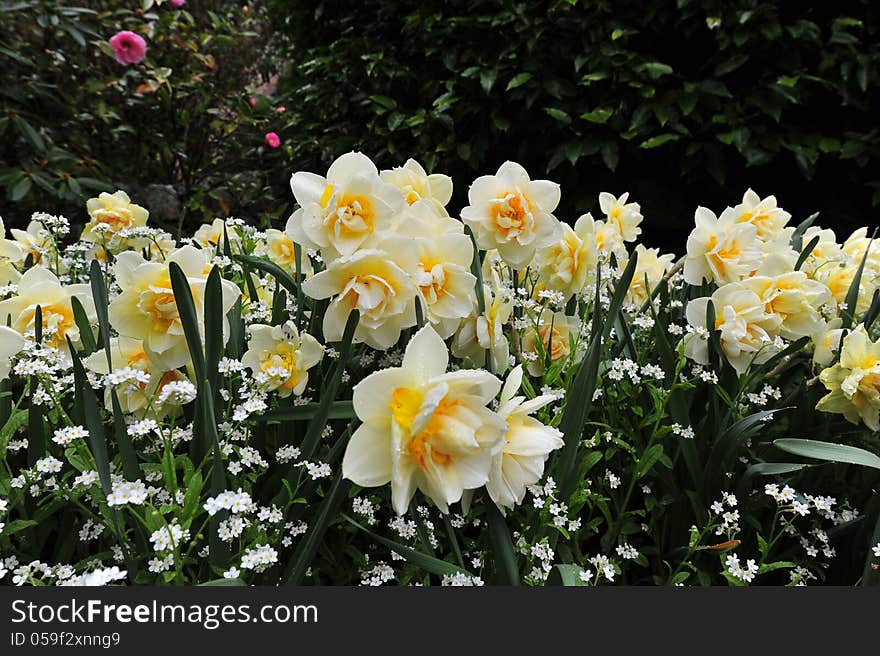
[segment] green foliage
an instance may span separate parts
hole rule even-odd
[[[287,185],[280,149],[267,149],[263,134],[274,129],[275,108],[257,89],[264,83],[265,21],[242,10],[238,3],[216,0],[187,3],[181,10],[165,4],[95,0],[70,7],[52,0],[25,0],[0,6],[0,188],[10,205],[4,219],[22,225],[33,210],[48,208],[77,215],[85,200],[101,191],[126,190],[150,206],[154,222],[176,234],[181,225],[247,211],[252,219],[283,214],[287,197],[278,191]],[[147,41],[147,56],[141,64],[126,66],[115,61],[108,40],[119,30],[135,31]]]
[[[819,208],[827,223],[863,225],[865,209],[880,202],[880,181],[877,177],[880,136],[876,127],[880,22],[867,1],[794,7],[754,0],[660,2],[436,0],[313,2],[272,0],[268,3],[274,27],[290,36],[289,69],[282,82],[290,112],[293,162],[301,169],[322,170],[338,153],[357,148],[375,155],[382,166],[396,165],[415,153],[430,168],[450,173],[458,184],[490,171],[510,158],[563,184],[562,218],[593,206],[598,191],[631,191],[649,214],[666,219],[646,233],[654,241],[673,243],[667,228],[689,225],[696,200],[707,207],[729,205],[749,186],[777,194],[797,218]],[[454,204],[462,205],[466,186],[459,186]]]

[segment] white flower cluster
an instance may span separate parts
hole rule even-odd
[[[236,514],[252,512],[257,508],[249,493],[245,492],[240,488],[236,491],[223,491],[215,497],[209,497],[204,504],[204,508],[208,513],[211,516],[224,509]]]
[[[275,549],[268,545],[256,544],[254,547],[247,550],[242,557],[240,566],[244,569],[262,572],[273,564],[278,562],[278,553]]]

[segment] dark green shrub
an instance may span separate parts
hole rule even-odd
[[[247,212],[251,221],[286,210],[277,202],[288,176],[281,151],[265,148],[264,135],[277,115],[268,100],[253,90],[261,83],[266,40],[263,17],[257,11],[243,12],[240,4],[223,0],[199,0],[177,9],[167,3],[91,0],[75,7],[48,0],[25,0],[0,7],[0,184],[8,201],[3,212],[6,223],[23,224],[35,209],[67,212],[72,220],[81,220],[85,199],[101,190],[125,189],[151,210],[154,220],[177,232],[178,225]],[[148,48],[145,61],[127,67],[116,63],[107,40],[122,28],[144,35]],[[256,105],[247,101],[256,95]]]
[[[880,202],[877,71],[880,27],[876,5],[868,1],[825,3],[767,3],[754,0],[712,1],[633,1],[435,0],[310,2],[275,0],[268,3],[275,26],[290,36],[288,78],[293,165],[319,169],[346,149],[361,148],[387,167],[413,156],[454,176],[459,203],[471,179],[513,158],[539,177],[549,177],[564,184],[560,217],[574,219],[576,210],[595,209],[597,191],[630,192],[642,204],[649,238],[660,241],[671,226],[680,234],[691,224],[696,203],[720,209],[738,200],[749,185],[763,194],[773,193],[798,218],[821,209],[826,224],[846,228],[870,222],[871,208]]]

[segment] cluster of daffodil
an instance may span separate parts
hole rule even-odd
[[[862,228],[840,244],[832,231],[804,223],[796,228],[772,195],[762,199],[751,190],[719,216],[700,206],[682,258],[637,244],[643,216],[628,195],[599,194],[600,219],[585,213],[569,224],[554,216],[562,196],[559,184],[533,178],[513,161],[471,183],[467,206],[450,216],[453,181],[409,159],[402,167],[381,171],[363,153],[339,156],[324,175],[297,171],[290,182],[298,207],[283,227],[258,229],[238,219],[215,219],[182,240],[148,224],[148,212],[119,190],[87,201],[88,221],[73,243],[66,218],[36,213],[25,230],[0,228],[0,376],[4,391],[0,525],[27,532],[37,521],[24,496],[54,495],[88,513],[79,535],[87,543],[115,523],[112,508],[128,508],[156,545],[148,572],[178,581],[209,552],[211,539],[238,546],[237,559],[212,573],[238,579],[243,569],[259,575],[279,563],[279,552],[308,530],[327,530],[304,521],[305,504],[334,502],[335,487],[310,498],[306,478],[318,486],[341,458],[341,477],[363,488],[389,488],[393,530],[430,546],[437,538],[417,491],[442,515],[450,541],[471,510],[501,509],[514,528],[515,547],[531,568],[525,580],[543,583],[553,566],[558,533],[572,540],[565,553],[578,553],[602,522],[618,553],[576,558],[581,582],[613,581],[624,561],[648,562],[626,539],[655,504],[644,478],[654,466],[676,467],[662,443],[671,435],[696,484],[702,464],[687,444],[712,426],[726,429],[752,405],[764,406],[782,392],[754,386],[805,360],[811,375],[793,385],[802,392],[820,382],[828,389],[817,408],[880,431],[880,342],[874,320],[880,312],[880,249]],[[83,423],[83,392],[75,387],[79,360],[92,387],[103,394],[104,416],[133,439],[140,464],[124,471],[122,452],[103,473]],[[727,417],[710,412],[707,424],[679,396],[727,374],[734,376]],[[105,569],[67,569],[0,560],[0,578],[13,569],[19,582],[92,580]],[[209,342],[212,329],[219,338],[213,419],[193,344]],[[706,528],[738,536],[735,496],[725,492]],[[734,553],[726,564],[728,581],[750,581],[763,567],[750,559],[744,569]],[[215,461],[185,446],[210,428],[218,433]],[[202,469],[221,465],[236,483],[209,493]],[[354,511],[373,525],[379,497],[355,497]],[[385,582],[390,568],[383,561],[360,572],[365,581]],[[122,532],[112,548],[118,562],[137,539]],[[678,583],[703,534],[697,540],[666,581]],[[837,519],[825,497],[809,497],[824,518]],[[791,492],[776,514],[808,507]],[[194,312],[188,314],[180,294],[180,277],[188,286]],[[41,446],[25,432],[44,429],[53,437]],[[606,471],[599,484],[588,473],[602,460]],[[6,495],[26,513],[13,522]],[[341,448],[314,444],[341,433]],[[328,424],[315,430],[306,420],[317,415]],[[631,508],[640,488],[646,510]],[[640,403],[628,415],[617,403]],[[345,432],[333,418],[351,420]]]
[[[684,340],[687,356],[702,364],[708,364],[709,331],[718,331],[720,343],[727,360],[740,375],[754,365],[766,362],[785,349],[791,341],[806,338],[805,347],[813,352],[813,362],[821,371],[819,378],[829,392],[816,406],[822,411],[842,414],[853,423],[864,422],[872,431],[880,430],[880,344],[869,335],[880,287],[880,245],[867,235],[867,227],[856,230],[841,245],[833,231],[810,225],[798,234],[798,242],[792,241],[796,228],[788,225],[791,215],[778,206],[774,197],[762,199],[749,189],[738,206],[726,208],[719,217],[701,206],[695,213],[696,226],[689,237],[683,267],[685,281],[693,286],[714,285],[711,296],[696,298],[687,304],[686,315],[692,333]],[[707,325],[709,302],[713,305],[714,325]],[[860,317],[868,317],[867,322],[848,328]],[[795,243],[804,245],[797,251]]]

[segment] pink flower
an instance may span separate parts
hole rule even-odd
[[[280,136],[273,132],[270,132],[265,135],[265,141],[267,145],[271,148],[278,148],[281,143]]]
[[[147,47],[145,40],[139,35],[130,31],[120,31],[111,38],[109,42],[114,52],[114,56],[118,63],[125,65],[140,63],[144,58],[146,53]]]
[[[276,108],[276,113],[281,114],[285,113],[286,111],[286,107],[282,106],[280,106]]]
[[[257,101],[256,97],[252,96],[251,96],[248,101],[251,106],[254,107],[256,106],[257,102]]]
[[[170,4],[176,8],[180,8],[181,7],[185,4],[185,0],[170,0]]]

